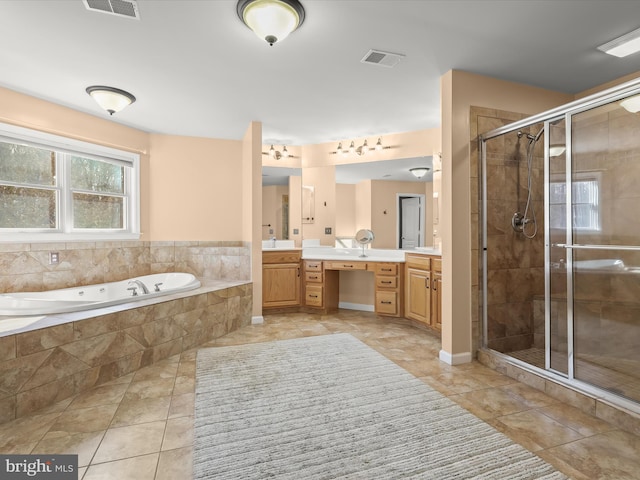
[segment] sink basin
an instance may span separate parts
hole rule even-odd
[[[262,240],[262,250],[286,249],[290,249],[295,248],[295,244],[294,240],[277,240],[274,242],[271,240]]]

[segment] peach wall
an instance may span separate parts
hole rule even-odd
[[[0,122],[106,146],[140,154],[141,192],[141,215],[140,226],[143,240],[149,240],[150,231],[148,202],[149,188],[149,133],[127,127],[110,120],[106,112],[100,112],[97,106],[98,113],[94,116],[0,87],[0,104],[2,108],[0,114]],[[92,101],[87,95],[88,105],[92,105]]]
[[[274,236],[278,239],[284,239],[283,230],[283,195],[289,196],[289,185],[262,186],[262,221],[261,238],[264,240],[272,238]],[[271,229],[274,233],[269,233]],[[264,225],[271,225],[270,227]],[[288,237],[288,231],[286,236]]]
[[[355,204],[356,206],[356,188],[355,184],[336,184],[336,203],[338,207],[336,211],[336,220],[335,222],[336,236],[351,237],[355,236],[356,231]]]
[[[355,230],[356,232],[361,229],[372,229],[371,221],[372,217],[371,210],[371,202],[372,180],[366,180],[359,182],[356,186],[356,197],[355,214],[356,226]]]
[[[262,318],[262,249],[261,236],[262,212],[261,208],[262,198],[261,192],[262,184],[262,148],[261,144],[262,136],[262,124],[258,122],[251,122],[243,138],[241,146],[241,158],[240,167],[241,177],[240,188],[232,195],[228,196],[225,203],[228,208],[231,200],[240,204],[240,209],[230,209],[240,214],[241,222],[241,239],[251,245],[251,279],[253,283],[253,302],[252,317],[257,318]],[[233,170],[228,168],[221,171]],[[240,191],[240,198],[237,197]]]
[[[296,247],[302,247],[302,228],[301,191],[302,185],[301,176],[291,176],[289,179],[289,197],[290,201],[289,222],[289,239],[294,240]]]
[[[242,236],[243,198],[237,195],[242,188],[242,169],[229,167],[241,164],[242,145],[240,141],[151,134],[151,155],[149,209],[150,214],[151,240],[239,240]]]
[[[442,344],[441,359],[453,364],[469,361],[472,355],[472,328],[479,329],[477,307],[478,288],[477,279],[477,259],[472,263],[472,250],[477,251],[477,243],[472,241],[471,226],[478,224],[478,210],[471,210],[471,192],[477,195],[477,164],[471,165],[470,149],[477,146],[469,143],[469,115],[471,105],[534,114],[567,103],[574,98],[570,95],[500,80],[460,71],[448,71],[441,79],[442,149],[442,180],[440,232],[442,239],[443,296],[442,303],[443,307]],[[470,185],[470,178],[475,180]]]
[[[329,166],[323,167],[309,167],[304,169],[302,179],[303,185],[310,185],[314,186],[315,217],[313,223],[303,223],[302,227],[304,239],[320,239],[321,245],[333,246],[335,243],[335,222],[336,202],[335,167]],[[332,227],[332,234],[325,234],[325,227]]]
[[[413,182],[404,182],[372,180],[371,203],[371,228],[375,235],[375,239],[371,246],[374,248],[382,248],[393,249],[398,248],[397,241],[398,219],[397,211],[398,207],[397,194],[419,194],[426,195],[425,183]],[[431,226],[425,227],[425,231],[430,232]],[[427,216],[423,216],[422,222],[425,222]],[[430,202],[430,198],[426,198],[426,202]]]

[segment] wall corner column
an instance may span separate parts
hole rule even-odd
[[[440,360],[451,365],[466,363],[472,360],[471,271],[471,246],[469,172],[470,167],[468,143],[468,113],[455,111],[455,71],[450,71],[441,77],[442,172],[440,206],[441,204],[440,233],[442,241],[442,348],[439,355]]]

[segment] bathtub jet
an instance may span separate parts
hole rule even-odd
[[[40,292],[21,292],[4,294],[0,295],[0,316],[12,316],[47,315],[88,310],[186,291],[200,287],[200,282],[194,275],[186,273],[165,273],[143,276],[116,282]],[[143,294],[137,295],[137,288],[142,290]],[[154,285],[153,291],[146,287]]]

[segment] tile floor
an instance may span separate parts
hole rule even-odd
[[[210,343],[204,347],[248,343],[340,332],[351,333],[494,427],[576,480],[613,479],[640,479],[640,438],[593,417],[475,362],[454,368],[437,360],[441,341],[432,333],[412,326],[402,320],[387,319],[363,312],[342,311],[338,314],[325,316],[301,314],[267,315],[264,325],[248,326]],[[80,480],[171,480],[191,478],[196,351],[192,350],[96,388],[31,415],[0,426],[0,453],[75,453],[79,455]]]

